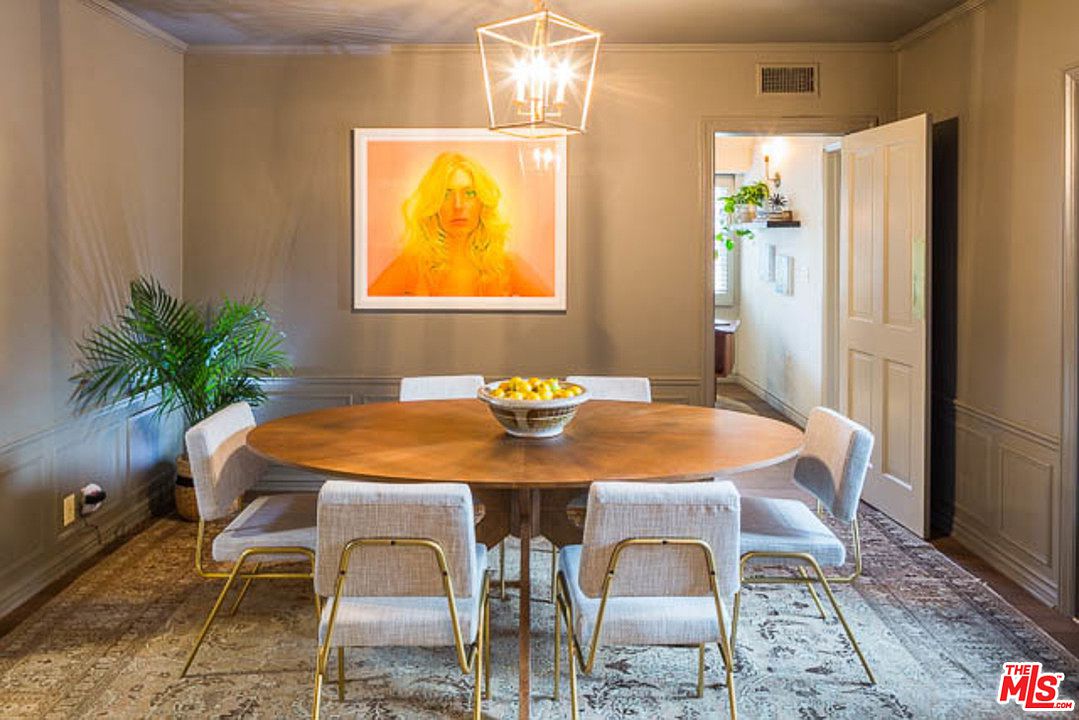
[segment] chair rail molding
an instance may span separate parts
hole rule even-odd
[[[130,405],[125,402],[57,423],[0,447],[0,618],[7,615],[52,583],[65,576],[112,542],[123,538],[153,516],[170,510],[174,459],[180,448],[179,420],[171,417],[162,423],[153,415],[154,404]],[[63,527],[62,498],[91,482],[101,485],[108,495],[103,508],[88,518],[78,518],[71,526]]]

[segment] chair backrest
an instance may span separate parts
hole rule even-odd
[[[403,377],[400,384],[399,401],[413,401],[451,399],[467,399],[476,397],[479,389],[484,383],[484,378],[479,375],[448,375],[444,376],[429,376]]]
[[[647,402],[652,402],[650,382],[648,377],[592,376],[568,376],[566,381],[586,387],[593,399],[606,400]]]
[[[718,585],[722,597],[730,598],[739,588],[740,496],[732,483],[710,481],[689,483],[604,482],[592,484],[589,495],[578,583],[588,597],[600,597],[609,562],[617,543],[630,538],[695,538],[709,543],[715,559]],[[623,551],[610,592],[612,596],[698,596],[712,594],[707,566],[699,547],[673,546],[632,546]]]
[[[424,538],[437,542],[444,552],[456,597],[470,597],[477,572],[472,495],[467,485],[455,483],[391,484],[331,480],[322,485],[318,500],[315,588],[318,595],[333,595],[342,552],[348,541],[360,538]],[[436,556],[425,547],[369,547],[357,548],[352,554],[343,592],[343,596],[444,596],[444,591]]]
[[[196,497],[200,515],[205,520],[215,520],[229,514],[235,501],[257,482],[267,463],[246,447],[246,436],[256,425],[251,408],[247,403],[239,402],[226,407],[191,427],[185,434],[185,442],[194,482]]]
[[[854,519],[869,465],[874,439],[871,431],[832,410],[819,406],[811,411],[806,425],[804,446],[795,463],[793,474],[794,481],[814,495],[835,518],[848,523]]]

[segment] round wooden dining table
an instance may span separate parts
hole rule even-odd
[[[696,406],[595,400],[585,403],[560,437],[524,440],[507,434],[479,399],[381,403],[333,408],[280,418],[254,428],[247,437],[248,447],[271,461],[327,475],[384,482],[466,482],[486,511],[476,529],[477,540],[492,547],[510,534],[520,538],[519,719],[530,717],[530,603],[530,539],[542,535],[558,547],[581,542],[581,530],[566,516],[566,504],[592,483],[602,481],[642,481],[683,482],[735,474],[783,462],[794,456],[802,445],[802,433],[793,426],[757,416]]]

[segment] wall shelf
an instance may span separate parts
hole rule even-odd
[[[755,221],[749,225],[761,228],[797,228],[801,227],[801,222],[797,220],[769,220],[765,221]]]

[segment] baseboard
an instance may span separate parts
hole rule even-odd
[[[734,375],[731,381],[738,384],[746,390],[754,395],[792,422],[802,428],[806,425],[807,417],[782,399],[741,375]]]
[[[1057,585],[1032,572],[1020,562],[999,549],[996,544],[973,525],[964,521],[958,512],[953,521],[952,537],[969,550],[984,560],[997,570],[1050,607],[1058,608],[1058,589]]]
[[[67,529],[54,551],[43,563],[18,567],[11,577],[0,574],[0,620],[15,611],[53,583],[75,570],[111,545],[125,539],[146,522],[172,506],[172,475],[162,474],[153,480],[145,495],[103,511],[99,521],[93,515],[77,520],[77,525]]]

